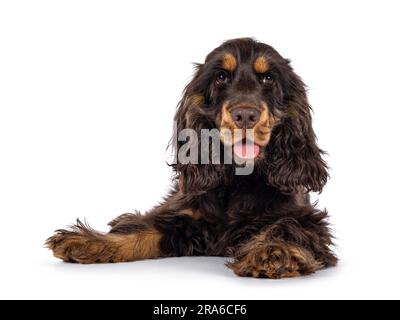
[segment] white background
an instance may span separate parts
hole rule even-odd
[[[399,211],[399,93],[400,57],[399,34],[400,27],[398,1],[177,1],[14,1],[0,1],[0,298],[211,298],[228,299],[323,298],[400,298]],[[106,223],[121,213],[138,209],[144,211],[156,204],[168,189],[171,173],[165,162],[167,158],[166,147],[172,131],[172,118],[183,87],[190,79],[193,62],[202,62],[206,54],[226,39],[252,36],[275,47],[283,56],[292,59],[294,68],[308,84],[310,101],[315,110],[314,120],[320,146],[328,151],[332,177],[320,198],[320,207],[328,207],[341,260],[338,267],[303,278],[278,281],[237,278],[224,265],[224,258],[180,258],[122,264],[87,266],[66,264],[56,260],[42,245],[53,230],[71,224],[78,217],[86,217],[93,227],[106,232]]]

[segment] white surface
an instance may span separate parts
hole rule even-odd
[[[400,63],[398,1],[187,1],[183,2],[161,1],[19,1],[0,2],[0,208],[1,220],[0,243],[0,298],[373,298],[400,298],[399,211],[399,85]],[[223,258],[184,258],[111,265],[84,266],[64,264],[54,259],[41,245],[53,230],[74,222],[76,217],[86,217],[93,227],[107,231],[106,223],[119,214],[134,209],[146,210],[158,202],[169,186],[170,171],[165,162],[173,114],[184,85],[190,78],[192,70],[191,62],[202,62],[206,54],[224,40],[243,36],[252,36],[272,45],[285,56],[293,60],[293,66],[309,86],[309,98],[315,110],[315,127],[321,147],[328,150],[332,178],[320,197],[320,205],[329,208],[341,260],[339,267],[305,278],[279,281],[236,278],[223,264]]]

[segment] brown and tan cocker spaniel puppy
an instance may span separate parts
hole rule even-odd
[[[161,204],[144,215],[138,213],[124,214],[110,223],[111,231],[105,234],[96,231],[79,222],[69,230],[58,230],[46,243],[56,257],[68,262],[87,263],[123,262],[164,257],[195,256],[223,256],[229,258],[228,266],[239,276],[278,278],[305,275],[336,264],[337,260],[330,248],[332,243],[327,221],[327,212],[318,210],[310,201],[307,193],[321,191],[328,178],[326,162],[321,158],[323,151],[318,147],[312,126],[311,111],[303,82],[293,71],[288,61],[270,46],[248,38],[227,41],[210,53],[203,64],[198,64],[193,79],[186,87],[175,117],[177,133],[187,128],[199,133],[204,129],[219,129],[218,149],[223,150],[229,147],[233,150],[231,162],[194,163],[178,161],[172,165],[176,173],[176,180],[170,193]],[[236,170],[248,160],[255,166],[249,175],[238,175]],[[226,132],[245,131],[246,139],[228,138]],[[175,154],[182,148],[192,142],[177,140]],[[252,134],[252,140],[246,138],[250,130]],[[246,160],[239,164],[238,159]]]

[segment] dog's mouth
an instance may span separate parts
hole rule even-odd
[[[236,163],[242,163],[251,161],[255,161],[262,157],[263,153],[262,151],[266,144],[257,137],[254,136],[254,131],[250,130],[243,132],[238,132],[232,133],[232,130],[224,128],[221,131],[221,138],[222,142],[226,147],[230,149],[230,153],[233,157]]]
[[[261,152],[261,147],[253,141],[248,139],[243,139],[243,140],[236,142],[233,146],[233,152],[235,156],[236,157],[242,160],[254,160],[260,156]]]

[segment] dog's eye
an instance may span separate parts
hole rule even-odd
[[[259,76],[259,78],[261,83],[265,85],[269,85],[273,83],[274,79],[273,75],[270,73],[266,73]]]
[[[229,80],[229,76],[226,71],[218,71],[216,74],[216,80],[215,80],[218,85],[220,85],[225,83]]]

